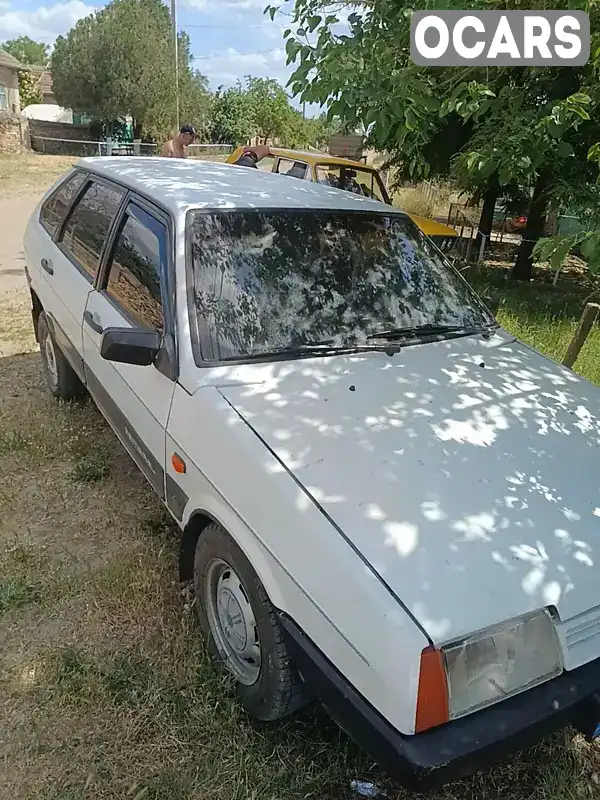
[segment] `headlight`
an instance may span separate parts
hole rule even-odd
[[[548,610],[541,610],[437,648],[429,647],[422,652],[419,680],[415,726],[415,732],[423,731],[470,713],[540,684],[560,674],[563,668],[555,627]]]
[[[559,647],[554,624],[548,612],[543,610],[446,646],[442,648],[447,677],[449,719],[456,718],[530,688],[560,674],[562,667]]]

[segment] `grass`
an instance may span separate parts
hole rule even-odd
[[[27,604],[33,599],[34,595],[33,588],[20,579],[13,578],[0,582],[0,615],[12,610],[17,609]]]
[[[193,617],[193,610],[177,581],[177,541],[161,507],[91,403],[56,404],[43,387],[26,297],[0,299],[0,764],[0,797],[24,800],[346,800],[354,797],[348,786],[353,779],[372,780],[387,789],[390,800],[409,800],[409,794],[389,786],[384,775],[317,709],[310,709],[284,725],[254,726],[236,703],[229,683],[209,662]],[[428,795],[431,800],[592,800],[600,795],[600,749],[567,731],[481,774]],[[552,357],[561,358],[578,320],[585,293],[584,287],[513,286],[496,267],[469,276],[477,288],[502,291],[501,323]],[[600,337],[595,329],[575,368],[600,384]]]
[[[41,192],[45,190],[79,160],[79,156],[50,156],[37,153],[20,153],[16,154],[0,154],[0,196],[22,192]],[[223,162],[227,161],[227,155],[200,154],[194,156],[193,161],[216,161]]]
[[[458,194],[447,184],[442,183],[436,185],[434,191],[430,192],[426,191],[425,185],[419,185],[404,187],[393,192],[393,205],[407,212],[430,218],[441,218],[445,221],[450,203],[458,201]]]
[[[20,154],[0,154],[0,194],[14,193],[16,191],[45,191],[49,185],[74,164],[78,159],[77,157],[44,155],[33,153],[24,153]]]
[[[529,284],[521,284],[511,280],[508,269],[499,268],[495,265],[466,271],[466,277],[480,294],[495,292],[501,298],[498,318],[500,323],[513,334],[554,360],[562,361],[578,323],[586,301],[590,294],[590,288],[585,281],[565,278],[561,285],[554,287],[548,279],[549,270],[538,270],[538,280]],[[575,364],[574,371],[590,381],[600,385],[600,327],[595,324]]]
[[[0,154],[0,196],[22,192],[42,192],[79,160],[79,156],[65,156],[45,155],[31,152],[18,154]],[[227,155],[198,154],[192,160],[207,160],[221,162],[226,162]]]

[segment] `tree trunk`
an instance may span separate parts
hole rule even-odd
[[[495,176],[490,181],[483,195],[483,204],[479,222],[479,227],[475,243],[475,249],[478,254],[481,245],[481,239],[485,236],[487,244],[491,233],[494,217],[494,213],[499,192],[499,184]]]
[[[133,138],[136,139],[141,139],[142,137],[142,124],[137,120],[133,120]]]
[[[545,193],[550,181],[550,172],[542,171],[538,177],[528,211],[526,227],[523,231],[521,241],[511,276],[515,280],[529,282],[533,275],[533,265],[532,252],[537,241],[543,236],[549,196]]]

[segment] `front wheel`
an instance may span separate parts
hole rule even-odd
[[[196,547],[194,563],[194,582],[197,613],[211,655],[219,660],[233,676],[236,682],[236,693],[250,715],[259,721],[273,721],[288,716],[304,705],[306,701],[301,681],[290,659],[275,612],[258,577],[242,551],[220,525],[213,523],[202,532]]]

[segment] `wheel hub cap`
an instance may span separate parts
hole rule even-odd
[[[210,628],[220,654],[229,670],[239,682],[245,685],[253,685],[259,678],[261,662],[261,654],[255,615],[241,580],[231,566],[221,559],[215,559],[208,565],[204,586],[207,615]]]
[[[55,387],[58,383],[58,371],[55,352],[53,342],[51,336],[47,333],[44,343],[44,351],[49,374],[52,382]]]

